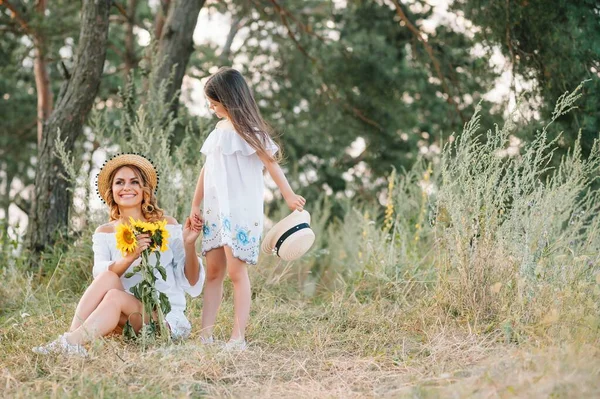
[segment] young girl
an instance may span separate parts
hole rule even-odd
[[[263,167],[267,170],[277,185],[290,209],[302,211],[306,200],[293,192],[278,162],[276,155],[278,148],[270,136],[271,129],[263,119],[249,87],[241,74],[232,68],[222,68],[209,78],[205,86],[205,94],[210,104],[210,108],[221,120],[207,138],[201,150],[206,156],[206,161],[200,173],[192,204],[191,221],[203,220],[203,232],[202,251],[206,257],[207,269],[202,320],[202,341],[213,342],[212,333],[218,310],[222,299],[223,283],[226,270],[232,281],[234,293],[234,324],[230,339],[226,346],[230,349],[245,349],[245,331],[250,312],[251,292],[246,264],[257,264],[261,234],[263,227],[263,200],[264,194]],[[199,229],[201,224],[195,221],[194,228]],[[203,213],[199,209],[203,201]]]

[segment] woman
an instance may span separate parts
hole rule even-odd
[[[47,345],[33,348],[34,352],[41,354],[60,353],[87,356],[83,344],[113,331],[118,326],[124,326],[128,320],[137,332],[142,328],[142,303],[128,291],[142,280],[139,272],[129,278],[123,277],[140,263],[142,251],[149,247],[150,239],[148,235],[137,235],[137,249],[123,257],[117,247],[116,228],[119,223],[129,223],[129,218],[150,222],[167,219],[168,249],[160,254],[160,261],[167,271],[167,280],[163,280],[157,271],[156,289],[168,296],[172,308],[165,318],[173,338],[183,338],[189,335],[191,326],[184,313],[186,305],[185,292],[195,297],[201,293],[205,275],[201,260],[196,256],[195,245],[201,229],[193,229],[191,219],[187,219],[183,229],[174,218],[163,215],[163,211],[159,208],[154,194],[158,183],[158,175],[151,162],[137,154],[121,154],[109,160],[103,167],[98,175],[98,192],[110,210],[110,222],[98,227],[93,237],[94,262],[93,271],[94,280],[79,302],[69,331]],[[155,265],[156,259],[153,253],[148,260]]]

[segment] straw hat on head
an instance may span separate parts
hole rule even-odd
[[[105,162],[97,176],[96,189],[97,193],[105,204],[106,200],[105,195],[111,186],[111,182],[110,179],[113,172],[123,166],[133,165],[140,169],[148,180],[147,183],[155,193],[159,182],[159,175],[153,165],[152,161],[140,154],[136,153],[125,153],[123,154],[117,154]]]
[[[266,253],[275,253],[281,258],[287,261],[292,261],[297,259],[306,253],[315,241],[315,235],[310,226],[310,215],[307,210],[299,211],[296,210],[273,226],[265,236],[262,245],[262,250]]]

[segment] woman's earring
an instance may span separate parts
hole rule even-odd
[[[147,213],[152,213],[154,210],[154,206],[150,204],[147,204],[143,206],[144,211]]]

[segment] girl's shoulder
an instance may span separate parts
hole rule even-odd
[[[221,130],[230,130],[235,131],[235,128],[231,122],[231,121],[225,119],[220,121],[216,124],[215,128]]]
[[[234,128],[230,121],[220,121],[206,139],[200,151],[206,155],[216,152],[223,155],[232,155],[238,153],[244,156],[249,156],[255,153],[256,151]]]

